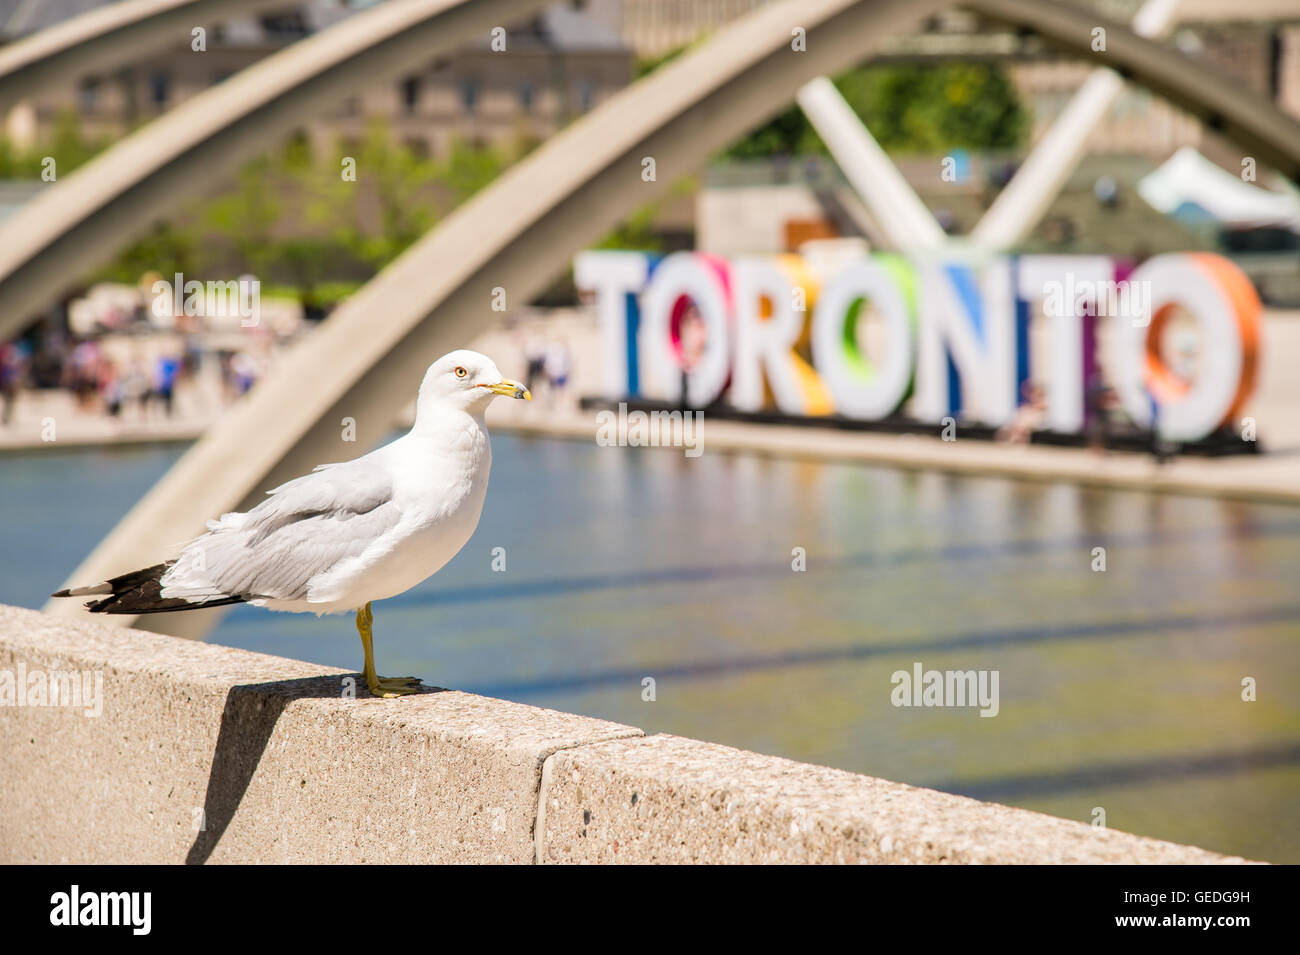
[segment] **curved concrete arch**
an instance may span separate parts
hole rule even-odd
[[[715,151],[782,108],[799,86],[826,70],[836,70],[859,60],[890,32],[908,27],[940,7],[946,0],[782,0],[741,19],[704,45],[627,88],[551,139],[456,211],[336,310],[329,320],[188,451],[71,576],[78,580],[96,578],[162,555],[177,541],[193,536],[213,514],[255,503],[264,489],[325,462],[355,457],[358,446],[341,441],[342,419],[354,419],[360,445],[384,438],[431,360],[472,335],[490,315],[494,288],[505,288],[509,301],[526,302],[564,269],[574,250],[599,238],[635,208],[663,193],[672,182],[693,171]],[[207,613],[145,615],[137,625],[170,633],[199,636],[219,618]],[[642,181],[642,158],[656,158],[656,182]],[[65,601],[48,604],[49,612],[75,614],[80,608]],[[808,53],[792,50],[792,33],[805,30]]]
[[[176,107],[43,191],[0,224],[0,340],[13,335],[32,314],[93,267],[107,261],[118,248],[156,220],[203,191],[201,185],[257,154],[312,114],[354,94],[359,85],[383,80],[456,49],[472,37],[520,20],[549,0],[389,0],[278,52]]]
[[[1197,116],[1205,125],[1248,150],[1254,158],[1273,166],[1291,181],[1300,183],[1300,123],[1269,101],[1234,84],[1171,47],[1138,36],[1129,27],[1060,3],[1043,3],[1032,0],[968,0],[964,5],[992,20],[1038,35],[1053,45],[1100,66],[1106,66]],[[1106,30],[1106,51],[1092,51],[1092,31],[1100,26]]]
[[[470,335],[488,315],[493,288],[502,287],[515,302],[528,299],[565,266],[572,251],[595,239],[721,147],[781,108],[804,82],[863,60],[885,32],[908,26],[942,6],[943,0],[782,0],[737,21],[707,44],[630,87],[551,140],[417,243],[348,302],[278,370],[191,449],[128,515],[73,575],[73,580],[98,579],[159,558],[169,546],[199,531],[205,517],[258,501],[261,491],[324,461],[355,457],[355,448],[339,441],[342,418],[355,419],[366,444],[381,439],[429,360]],[[1258,141],[1275,146],[1278,158],[1300,157],[1300,139],[1292,140],[1295,122],[1248,96],[1235,102],[1274,116],[1291,130],[1245,130]],[[1130,59],[1108,63],[1143,82],[1140,58],[1160,49],[1147,41],[1116,44],[1123,27],[1109,28],[1112,50]],[[1011,22],[1030,28],[1045,8],[1026,0],[969,0],[972,7],[992,6]],[[199,633],[215,619],[207,614],[145,617],[141,625],[173,633]],[[641,181],[641,158],[656,157],[659,182]],[[808,53],[793,52],[790,40],[794,30],[806,30]],[[1071,48],[1088,51],[1094,16]]]
[[[192,28],[262,9],[284,6],[283,0],[126,0],[91,10],[0,49],[0,114],[8,110],[15,102],[56,82],[113,70],[170,41],[189,43]]]

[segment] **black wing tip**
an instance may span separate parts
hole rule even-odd
[[[85,606],[90,613],[97,613],[127,615],[141,615],[161,613],[183,612],[232,605],[247,602],[249,598],[245,596],[224,596],[192,602],[183,598],[164,598],[153,601],[141,600],[130,602],[115,595],[99,601],[88,602]]]
[[[101,599],[88,601],[84,605],[87,611],[94,613],[124,614],[130,612],[119,607],[118,602],[118,595],[112,595]]]
[[[242,603],[250,599],[248,595],[230,595],[222,594],[196,601],[184,598],[162,597],[160,579],[176,561],[167,561],[141,570],[119,576],[104,583],[88,587],[65,589],[50,595],[54,597],[94,596],[98,598],[85,603],[85,608],[92,613],[131,615],[186,611]]]

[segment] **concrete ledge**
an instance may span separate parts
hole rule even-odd
[[[69,621],[0,605],[0,863],[553,862],[1241,862],[1204,851],[848,773],[670,736],[647,737],[634,727],[441,689],[397,700],[349,699],[347,671],[101,624],[92,618]],[[86,715],[85,706],[16,705],[16,677],[29,689],[54,673],[74,671],[102,680],[98,715]]]
[[[592,744],[552,755],[545,764],[542,788],[539,858],[546,862],[708,863],[943,863],[1026,864],[1074,863],[1179,864],[1242,862],[1207,851],[879,779],[673,736],[660,735]]]
[[[0,670],[94,670],[103,672],[102,715],[93,718],[68,707],[0,706],[0,859],[7,863],[289,862],[532,862],[539,774],[545,757],[565,747],[641,733],[632,727],[452,691],[430,692],[401,700],[342,699],[346,671],[85,621],[65,623],[32,611],[0,606]]]

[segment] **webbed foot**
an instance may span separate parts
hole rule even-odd
[[[419,692],[422,685],[421,679],[414,677],[387,677],[375,676],[366,680],[371,694],[376,697],[387,698],[409,695]]]

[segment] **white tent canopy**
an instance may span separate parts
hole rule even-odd
[[[1137,189],[1142,198],[1161,213],[1183,217],[1194,210],[1226,227],[1237,228],[1280,226],[1300,232],[1300,199],[1292,195],[1272,192],[1247,182],[1209,160],[1193,147],[1186,146],[1138,182]]]

